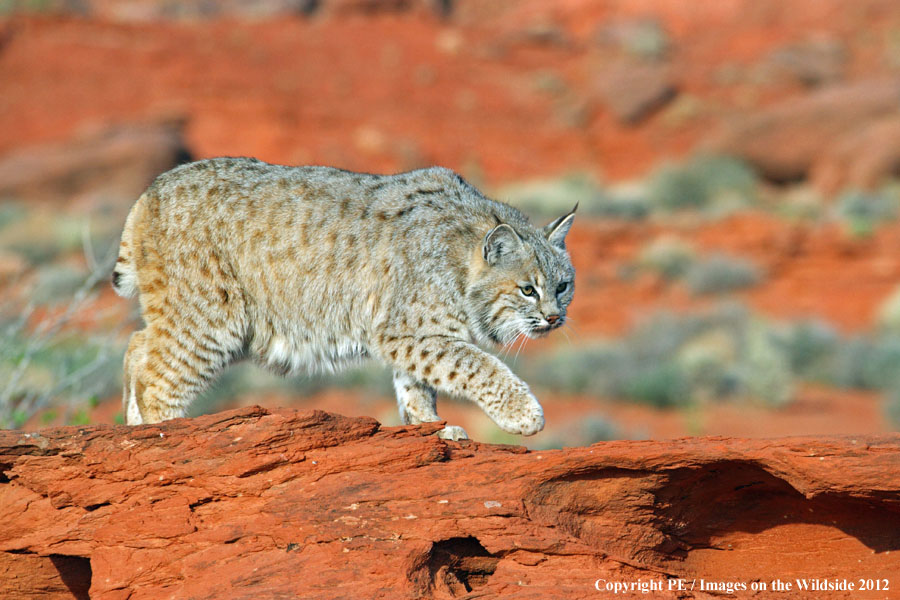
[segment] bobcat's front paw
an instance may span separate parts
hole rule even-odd
[[[528,436],[536,434],[544,428],[545,421],[542,407],[534,396],[530,392],[526,392],[513,401],[504,404],[502,413],[496,416],[494,420],[502,429],[510,433]]]
[[[457,440],[464,440],[469,439],[465,430],[458,426],[447,425],[436,434],[440,439]]]

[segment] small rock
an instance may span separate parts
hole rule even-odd
[[[628,60],[614,63],[601,77],[598,86],[598,93],[602,102],[609,108],[620,122],[627,124],[636,124],[643,120],[675,98],[678,90],[666,65],[637,63]]]

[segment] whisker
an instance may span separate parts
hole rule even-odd
[[[584,337],[573,322],[570,326],[569,323],[572,320],[567,317],[566,322],[563,326],[560,327],[560,330],[565,330],[567,329],[571,331],[575,337],[578,344],[585,344],[586,342]],[[569,325],[567,328],[566,325]]]
[[[518,338],[518,336],[512,339],[503,346],[504,351],[503,352],[503,360],[507,359],[514,345]]]
[[[526,345],[530,338],[527,336],[523,335],[520,343],[513,360],[513,364],[517,366],[517,361],[519,354],[524,346]]]

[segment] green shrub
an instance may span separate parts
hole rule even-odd
[[[603,46],[610,46],[642,60],[658,60],[664,57],[671,45],[670,37],[659,21],[654,18],[613,19],[600,27],[595,34],[595,41]]]
[[[750,397],[772,406],[781,406],[791,401],[796,373],[792,365],[805,369],[831,358],[825,350],[806,353],[804,341],[794,342],[791,336],[753,317],[740,305],[724,304],[707,311],[691,314],[660,313],[650,318],[619,340],[560,350],[529,358],[521,374],[531,383],[560,392],[577,393],[608,397],[663,408],[684,407],[738,397]]]
[[[871,340],[861,335],[856,335],[843,340],[838,344],[832,358],[832,367],[829,374],[824,378],[822,382],[836,385],[843,388],[854,389],[869,389],[873,388],[871,369],[871,359],[874,354],[874,346]]]
[[[580,214],[596,217],[634,221],[648,218],[657,208],[667,211],[716,209],[720,212],[743,206],[757,199],[757,176],[745,163],[729,157],[698,155],[684,163],[665,165],[652,174],[647,182],[621,184],[604,188],[589,174],[577,173],[555,178],[510,184],[493,190],[492,195],[522,210],[538,221],[553,218],[569,210],[578,202]]]
[[[865,389],[887,389],[900,386],[900,337],[893,335],[883,335],[871,336],[855,335],[840,341],[835,347],[831,361],[829,372],[821,381],[846,388]]]
[[[880,329],[885,332],[895,334],[900,334],[900,287],[899,285],[881,305],[878,312],[877,320],[877,324]]]
[[[837,215],[851,223],[861,223],[869,226],[883,222],[895,220],[898,213],[898,201],[896,197],[885,192],[864,192],[857,190],[851,190],[840,195],[836,204]]]
[[[661,365],[649,367],[636,372],[629,381],[625,382],[623,392],[625,397],[636,402],[659,408],[670,408],[689,404],[691,400],[691,391],[687,377],[683,370],[675,363],[666,363]]]
[[[654,19],[644,19],[631,24],[623,38],[622,43],[625,50],[639,58],[657,60],[662,58],[668,50],[671,44],[668,34],[659,22]]]
[[[555,434],[541,436],[540,441],[532,448],[540,450],[560,449],[564,447],[579,447],[588,446],[598,442],[622,439],[622,435],[617,424],[601,414],[588,414],[583,416],[575,422],[568,425],[561,429],[554,429]],[[496,434],[496,427],[487,433],[492,443],[521,444],[521,439],[509,434]]]
[[[742,204],[755,200],[756,195],[757,177],[750,167],[737,159],[721,156],[698,155],[681,164],[663,166],[651,176],[649,190],[651,204],[670,211],[681,210],[705,210],[715,203]]]
[[[638,196],[603,194],[595,197],[587,206],[586,214],[595,217],[631,221],[639,221],[649,217],[651,210],[650,204],[642,197]]]
[[[896,220],[900,203],[895,189],[889,186],[885,186],[881,190],[874,192],[865,192],[857,190],[850,190],[840,195],[835,205],[836,216],[843,221],[850,235],[856,238],[865,238],[871,236],[879,225],[885,222]]]
[[[754,398],[773,406],[781,406],[791,401],[796,380],[816,381],[845,388],[864,389],[900,390],[900,335],[889,333],[843,337],[830,325],[814,319],[785,325],[772,325],[753,317],[739,305],[723,305],[708,311],[691,314],[660,313],[648,319],[621,339],[561,350],[531,358],[524,364],[523,375],[529,382],[563,392],[589,394],[667,407],[745,396]]]
[[[351,389],[364,388],[382,396],[392,396],[394,392],[390,372],[381,365],[374,363],[364,363],[356,367],[335,373],[301,374],[289,377],[280,376],[249,362],[244,362],[228,367],[224,372],[212,385],[191,404],[188,414],[195,416],[215,412],[224,408],[244,395],[252,393],[281,392],[301,398],[310,396],[328,388],[340,388]]]
[[[650,214],[650,207],[645,197],[641,194],[623,192],[615,193],[605,190],[589,175],[576,173],[564,177],[512,184],[500,188],[494,191],[494,196],[518,208],[537,221],[552,219],[564,214],[578,203],[578,213],[582,215],[603,218],[627,220],[642,220]]]
[[[688,271],[695,259],[695,253],[691,245],[679,238],[667,236],[656,239],[642,250],[638,262],[641,267],[652,269],[666,279],[673,280],[683,277]]]
[[[579,207],[579,213],[587,214],[595,202],[602,194],[599,186],[591,176],[584,174],[572,174],[558,178],[531,181],[506,185],[494,191],[493,196],[520,209],[536,220],[545,220],[555,218],[569,211],[577,203]]]
[[[47,339],[28,337],[33,334],[16,333],[6,339],[0,350],[0,428],[19,427],[34,414],[50,407],[51,412],[60,409],[77,410],[90,405],[92,398],[108,397],[119,391],[121,382],[121,366],[124,349],[122,344],[106,337],[85,337],[75,334],[55,335]]]
[[[893,336],[886,336],[868,340],[865,349],[861,354],[859,380],[863,387],[877,389],[893,387],[900,385],[900,338]]]
[[[733,332],[726,328],[717,327],[699,335],[682,345],[676,356],[678,363],[685,372],[692,390],[692,395],[697,401],[706,402],[731,396],[740,391],[741,383],[740,377],[736,369],[740,340]]]
[[[0,231],[25,219],[27,215],[27,208],[20,203],[11,201],[2,201],[0,204]]]
[[[619,439],[621,435],[618,426],[612,421],[602,415],[596,414],[589,415],[580,420],[580,445],[590,445],[598,442]]]
[[[743,258],[721,254],[715,254],[693,262],[687,270],[685,277],[685,281],[688,287],[694,295],[719,294],[757,285],[762,280],[762,270],[751,261]]]
[[[900,389],[896,388],[890,390],[885,394],[884,407],[885,413],[892,425],[897,428],[900,428]]]
[[[693,360],[701,354],[696,343],[711,331],[718,331],[739,346],[740,334],[746,320],[746,312],[740,307],[726,305],[704,314],[695,315],[657,314],[638,326],[621,340],[567,348],[544,354],[526,361],[523,369],[526,380],[547,388],[570,393],[580,393],[624,399],[663,407],[680,406],[694,401],[698,395],[710,390],[717,397],[734,393],[741,385],[736,379],[735,357],[723,358],[717,366],[704,365],[702,359]]]
[[[586,346],[562,348],[550,353],[544,353],[535,359],[526,360],[522,368],[536,384],[548,389],[577,394],[584,393],[595,395],[614,395],[618,390],[620,377],[630,369],[630,363],[622,348],[604,343],[593,343]]]
[[[38,273],[35,287],[23,303],[13,298],[0,298],[0,388],[0,427],[18,427],[36,414],[49,410],[63,411],[67,419],[79,419],[78,410],[88,411],[93,398],[107,397],[120,391],[122,357],[124,353],[124,341],[120,333],[131,324],[126,320],[106,330],[99,329],[90,335],[80,332],[73,321],[96,297],[96,285],[107,281],[114,262],[117,244],[111,245],[105,255],[99,259],[94,255],[92,241],[88,231],[81,227],[77,243],[85,249],[85,257],[91,272],[86,272],[61,265],[44,265]],[[25,244],[32,229],[38,226],[38,221],[29,213],[29,228],[10,227],[4,230],[0,245],[13,239]],[[53,304],[53,310],[40,312],[44,304]],[[15,234],[12,238],[4,236],[11,231]]]
[[[833,364],[833,358],[840,342],[839,334],[832,326],[819,320],[808,319],[800,321],[778,331],[778,342],[784,350],[791,370],[799,376],[814,380],[821,380],[831,375]]]
[[[675,166],[663,166],[651,179],[649,191],[651,202],[655,205],[668,210],[701,209],[706,208],[710,200],[709,190],[704,183],[696,174],[686,169]]]
[[[69,425],[88,425],[90,422],[90,417],[87,411],[83,409],[79,409],[72,413],[68,418],[66,424]]]
[[[745,361],[742,367],[744,374],[743,380],[750,395],[771,406],[784,406],[793,398],[793,376],[787,356],[777,345],[771,332],[761,322],[753,321],[746,331]]]
[[[59,413],[54,409],[50,409],[41,415],[41,421],[42,425],[48,425],[57,419]]]

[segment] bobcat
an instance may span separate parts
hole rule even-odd
[[[231,362],[247,356],[284,375],[306,367],[330,369],[370,356],[391,366],[401,420],[408,424],[437,421],[436,390],[473,399],[502,430],[532,436],[544,427],[543,407],[506,365],[474,344],[508,345],[522,336],[539,337],[563,325],[574,290],[574,270],[564,244],[576,209],[538,230],[516,208],[488,199],[451,170],[435,167],[389,176],[354,173],[333,168],[278,166],[247,158],[216,158],[183,165],[159,176],[133,206],[126,221],[113,278],[115,291],[126,298],[138,292],[145,328],[132,335],[124,361],[123,407],[128,424],[152,423],[183,416],[190,402]],[[438,435],[456,440],[467,437],[461,427],[447,426]]]

